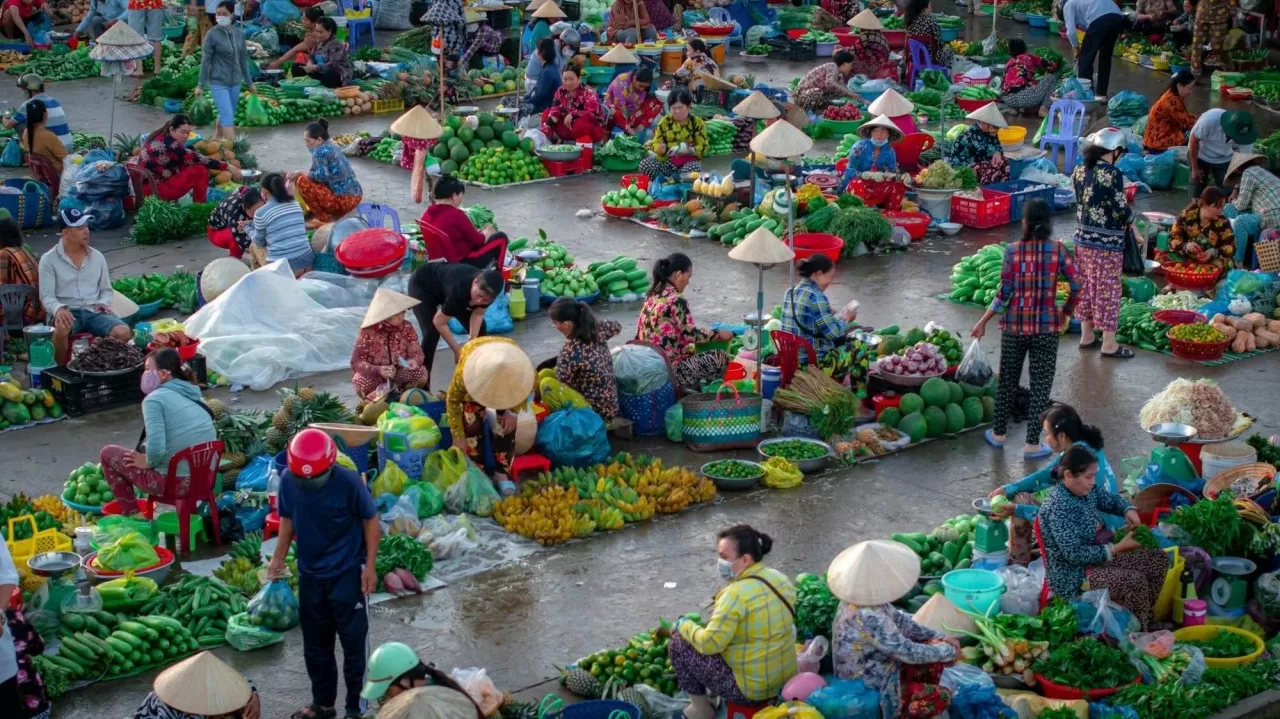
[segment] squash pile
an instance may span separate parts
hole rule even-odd
[[[1220,313],[1213,316],[1209,324],[1222,333],[1230,341],[1229,352],[1242,353],[1276,347],[1280,347],[1280,320],[1268,320],[1263,314],[1254,312],[1238,318],[1226,316]]]
[[[706,180],[701,176],[697,176],[692,183],[692,188],[694,193],[718,198],[726,198],[732,196],[734,189],[734,182],[732,172],[719,180],[712,179]]]

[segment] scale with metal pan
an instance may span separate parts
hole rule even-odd
[[[1229,612],[1243,609],[1247,599],[1248,584],[1247,577],[1255,572],[1257,567],[1253,561],[1238,557],[1224,556],[1212,558],[1212,566],[1216,575],[1210,586],[1210,600],[1218,608]]]
[[[36,575],[48,578],[48,592],[44,607],[59,614],[69,611],[84,611],[101,609],[102,603],[100,596],[90,583],[82,565],[82,557],[74,552],[60,551],[38,553],[27,560],[28,568]]]
[[[1154,440],[1163,445],[1152,450],[1147,464],[1157,464],[1162,476],[1161,480],[1187,485],[1192,485],[1200,481],[1199,473],[1191,460],[1179,446],[1194,440],[1198,433],[1196,429],[1188,425],[1173,423],[1158,423],[1145,430]]]

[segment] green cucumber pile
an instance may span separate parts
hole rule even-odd
[[[637,267],[638,263],[635,259],[624,256],[619,256],[610,261],[593,263],[589,265],[587,270],[594,286],[598,287],[604,296],[617,301],[635,299],[635,295],[643,295],[648,292],[650,281],[646,271]]]
[[[596,281],[593,276],[577,268],[554,268],[547,271],[545,276],[541,282],[540,289],[543,296],[564,297],[572,297],[580,299],[587,299],[597,294],[599,289]]]
[[[62,669],[74,680],[96,680],[102,677],[113,678],[168,664],[205,647],[225,643],[223,635],[207,635],[207,645],[179,620],[162,615],[140,616],[125,621],[105,610],[64,612],[60,629],[60,643],[57,655],[42,654],[51,663]]]
[[[987,305],[993,300],[1000,283],[1000,277],[1005,249],[1003,242],[982,247],[976,254],[964,257],[952,268],[950,300],[957,302]]]
[[[998,92],[985,85],[976,85],[966,87],[957,94],[958,99],[973,100],[997,100],[999,96]]]
[[[754,209],[745,208],[731,213],[729,222],[714,225],[708,229],[708,237],[714,240],[718,239],[724,246],[735,246],[741,242],[752,232],[761,227],[765,227],[775,234],[781,234],[783,226],[777,219],[761,217]]]
[[[1154,309],[1150,304],[1124,298],[1121,305],[1116,338],[1118,342],[1135,346],[1145,350],[1156,352],[1164,352],[1169,349],[1170,341],[1166,335],[1170,326],[1153,318]]]
[[[88,45],[71,51],[64,45],[58,45],[49,50],[36,50],[31,53],[27,62],[10,66],[5,70],[10,74],[19,76],[29,73],[40,74],[46,82],[85,79],[99,76],[102,72],[99,64],[90,58]]]
[[[955,569],[964,569],[969,567],[974,548],[973,539],[973,528],[984,518],[980,515],[965,515],[961,514],[948,520],[928,534],[922,533],[900,533],[891,535],[891,539],[909,547],[921,558],[921,576],[938,576]]]

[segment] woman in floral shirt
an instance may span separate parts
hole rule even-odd
[[[651,132],[653,123],[663,111],[663,104],[652,91],[653,75],[652,69],[645,67],[634,71],[621,73],[610,83],[603,99],[605,110],[608,116],[609,129],[618,128],[628,135],[637,138]]]
[[[553,142],[573,143],[585,136],[593,143],[601,142],[605,136],[604,117],[593,89],[583,87],[578,66],[568,64],[562,71],[562,83],[556,91],[551,106],[542,113],[542,132]]]
[[[336,88],[344,86],[350,83],[353,71],[346,43],[336,38],[336,25],[332,17],[324,17],[316,25],[315,29],[317,40],[309,62],[300,68],[296,66],[292,69],[295,74],[300,73],[320,81],[325,87]]]
[[[1197,121],[1198,116],[1187,111],[1184,99],[1195,89],[1195,76],[1184,69],[1172,78],[1168,88],[1151,107],[1146,127],[1142,137],[1144,151],[1154,153],[1162,152],[1171,147],[1185,146],[1188,142],[1188,134]]]
[[[705,82],[696,75],[700,73],[716,76],[720,76],[720,68],[711,56],[709,48],[702,39],[691,39],[686,44],[684,61],[680,68],[674,73],[675,83],[674,89],[687,89],[695,92],[701,90],[704,86]]]
[[[616,381],[608,341],[621,332],[621,325],[613,320],[597,321],[588,305],[569,297],[560,297],[549,308],[549,315],[556,328],[566,337],[566,341],[554,363],[556,379],[583,395],[599,415],[607,421],[618,415],[619,409]]]
[[[998,130],[1007,127],[1007,123],[993,102],[967,115],[966,119],[975,120],[974,124],[958,136],[953,143],[949,163],[956,168],[968,166],[974,169],[980,186],[1008,180],[1010,176],[1009,164],[1004,158],[1001,144],[998,138]]]
[[[793,94],[793,100],[796,105],[809,112],[814,113],[820,112],[835,99],[857,97],[856,93],[847,86],[847,82],[854,75],[855,55],[847,50],[836,51],[833,61],[816,66],[802,77]]]
[[[1056,78],[1053,72],[1056,68],[1050,68],[1042,58],[1028,52],[1024,40],[1014,38],[1009,41],[1009,51],[1011,58],[1007,62],[1001,90],[1001,101],[1010,107],[1021,111],[1039,108],[1041,116],[1046,115],[1045,105],[1054,86]]]
[[[936,19],[932,17],[931,0],[910,0],[904,12],[904,24],[907,38],[924,42],[932,63],[949,69],[954,58],[951,49],[942,41],[940,27]]]
[[[638,171],[654,179],[678,177],[682,172],[700,172],[700,159],[708,149],[707,131],[703,120],[691,115],[692,98],[688,90],[677,90],[669,98],[669,114],[659,120],[654,131],[654,136],[647,145],[650,152],[639,164]]]
[[[320,119],[309,124],[304,133],[304,143],[313,156],[311,167],[307,173],[292,173],[291,178],[296,184],[298,194],[315,219],[322,223],[333,222],[355,210],[362,200],[362,188],[348,160],[330,140],[327,120]]]
[[[207,157],[187,148],[185,144],[195,126],[186,114],[177,114],[143,141],[139,158],[141,165],[156,178],[156,194],[162,200],[174,202],[191,193],[193,202],[205,203],[210,182],[209,171],[228,171],[237,182],[241,179],[240,169],[211,157]]]
[[[351,358],[354,390],[360,399],[374,401],[389,393],[401,393],[413,387],[426,387],[428,375],[424,364],[425,356],[414,327],[405,319],[405,312],[421,303],[414,298],[381,287],[376,293],[362,323]]]
[[[1102,331],[1101,352],[1104,357],[1126,359],[1134,357],[1132,350],[1120,346],[1116,339],[1121,296],[1124,244],[1132,222],[1132,211],[1125,196],[1123,175],[1114,164],[1125,151],[1124,135],[1114,128],[1105,128],[1087,137],[1083,163],[1077,166],[1072,174],[1073,186],[1077,201],[1077,219],[1075,260],[1082,293],[1074,316],[1081,321],[1081,347],[1088,348],[1098,346],[1095,330]]]
[[[693,268],[690,258],[682,253],[676,253],[657,261],[654,267],[652,286],[638,318],[636,339],[654,344],[662,350],[673,367],[677,383],[683,388],[698,392],[703,383],[722,377],[727,365],[729,355],[723,350],[713,350],[695,354],[694,344],[716,340],[727,341],[734,335],[728,330],[712,331],[698,328],[695,324],[687,303],[681,295],[690,282]]]
[[[207,228],[207,235],[215,246],[228,250],[231,257],[240,258],[249,248],[251,244],[248,228],[256,211],[265,202],[258,187],[243,186],[230,194],[218,204],[210,215]]]
[[[1176,220],[1170,232],[1167,252],[1160,258],[1161,262],[1175,262],[1214,266],[1224,269],[1235,268],[1236,243],[1231,224],[1221,215],[1227,198],[1222,190],[1215,185],[1204,188],[1199,199],[1187,206]]]

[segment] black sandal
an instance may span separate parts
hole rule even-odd
[[[336,711],[334,707],[326,708],[313,704],[305,707],[295,712],[291,715],[291,719],[336,719]]]
[[[1096,348],[1101,346],[1102,340],[1099,336],[1095,335],[1093,341],[1087,344],[1079,343],[1078,346],[1079,349],[1091,349]]]
[[[1135,357],[1135,355],[1133,351],[1125,347],[1119,347],[1114,353],[1108,353],[1102,352],[1099,354],[1103,357],[1118,359],[1129,359]]]

